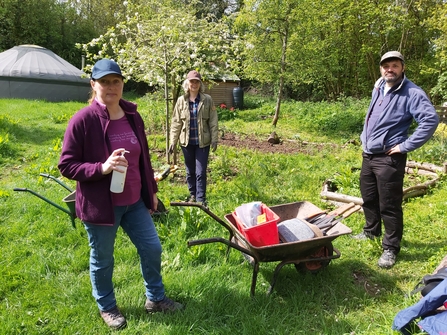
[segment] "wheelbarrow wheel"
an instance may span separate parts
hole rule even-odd
[[[319,272],[322,269],[328,266],[332,259],[326,259],[319,261],[305,261],[294,264],[298,272],[309,272],[315,274]],[[318,250],[314,253],[309,256],[309,258],[323,258],[332,256],[334,253],[334,249],[332,243],[329,243]]]

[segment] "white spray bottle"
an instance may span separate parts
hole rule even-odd
[[[110,187],[110,191],[114,193],[122,193],[124,189],[124,187],[126,176],[127,170],[127,166],[120,166],[119,168],[124,171],[122,172],[118,172],[120,171],[113,170],[112,175],[111,183]],[[125,154],[130,152],[125,150],[122,153],[123,158]]]

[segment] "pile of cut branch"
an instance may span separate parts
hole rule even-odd
[[[405,188],[404,187],[403,194],[404,194],[403,199],[405,200],[409,198],[425,195],[430,188],[436,185],[442,174],[447,173],[447,163],[442,167],[427,163],[419,163],[412,161],[408,161],[406,167],[406,174],[424,176],[429,179],[423,183]],[[363,205],[363,198],[337,193],[337,186],[329,178],[323,183],[323,187],[319,197],[323,198],[326,201],[337,206],[347,203],[353,202],[357,205]]]

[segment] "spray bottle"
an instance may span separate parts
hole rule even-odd
[[[111,183],[110,187],[110,191],[114,193],[122,193],[124,189],[124,187],[126,176],[127,170],[127,166],[119,166],[121,167],[119,168],[123,170],[123,172],[118,172],[120,171],[113,170],[112,175]],[[125,150],[122,153],[123,158],[125,154],[130,152]]]

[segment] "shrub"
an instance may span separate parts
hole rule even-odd
[[[237,117],[237,111],[234,107],[228,108],[227,107],[224,103],[223,103],[216,107],[216,110],[218,115],[218,119],[221,121],[226,121],[234,119]]]

